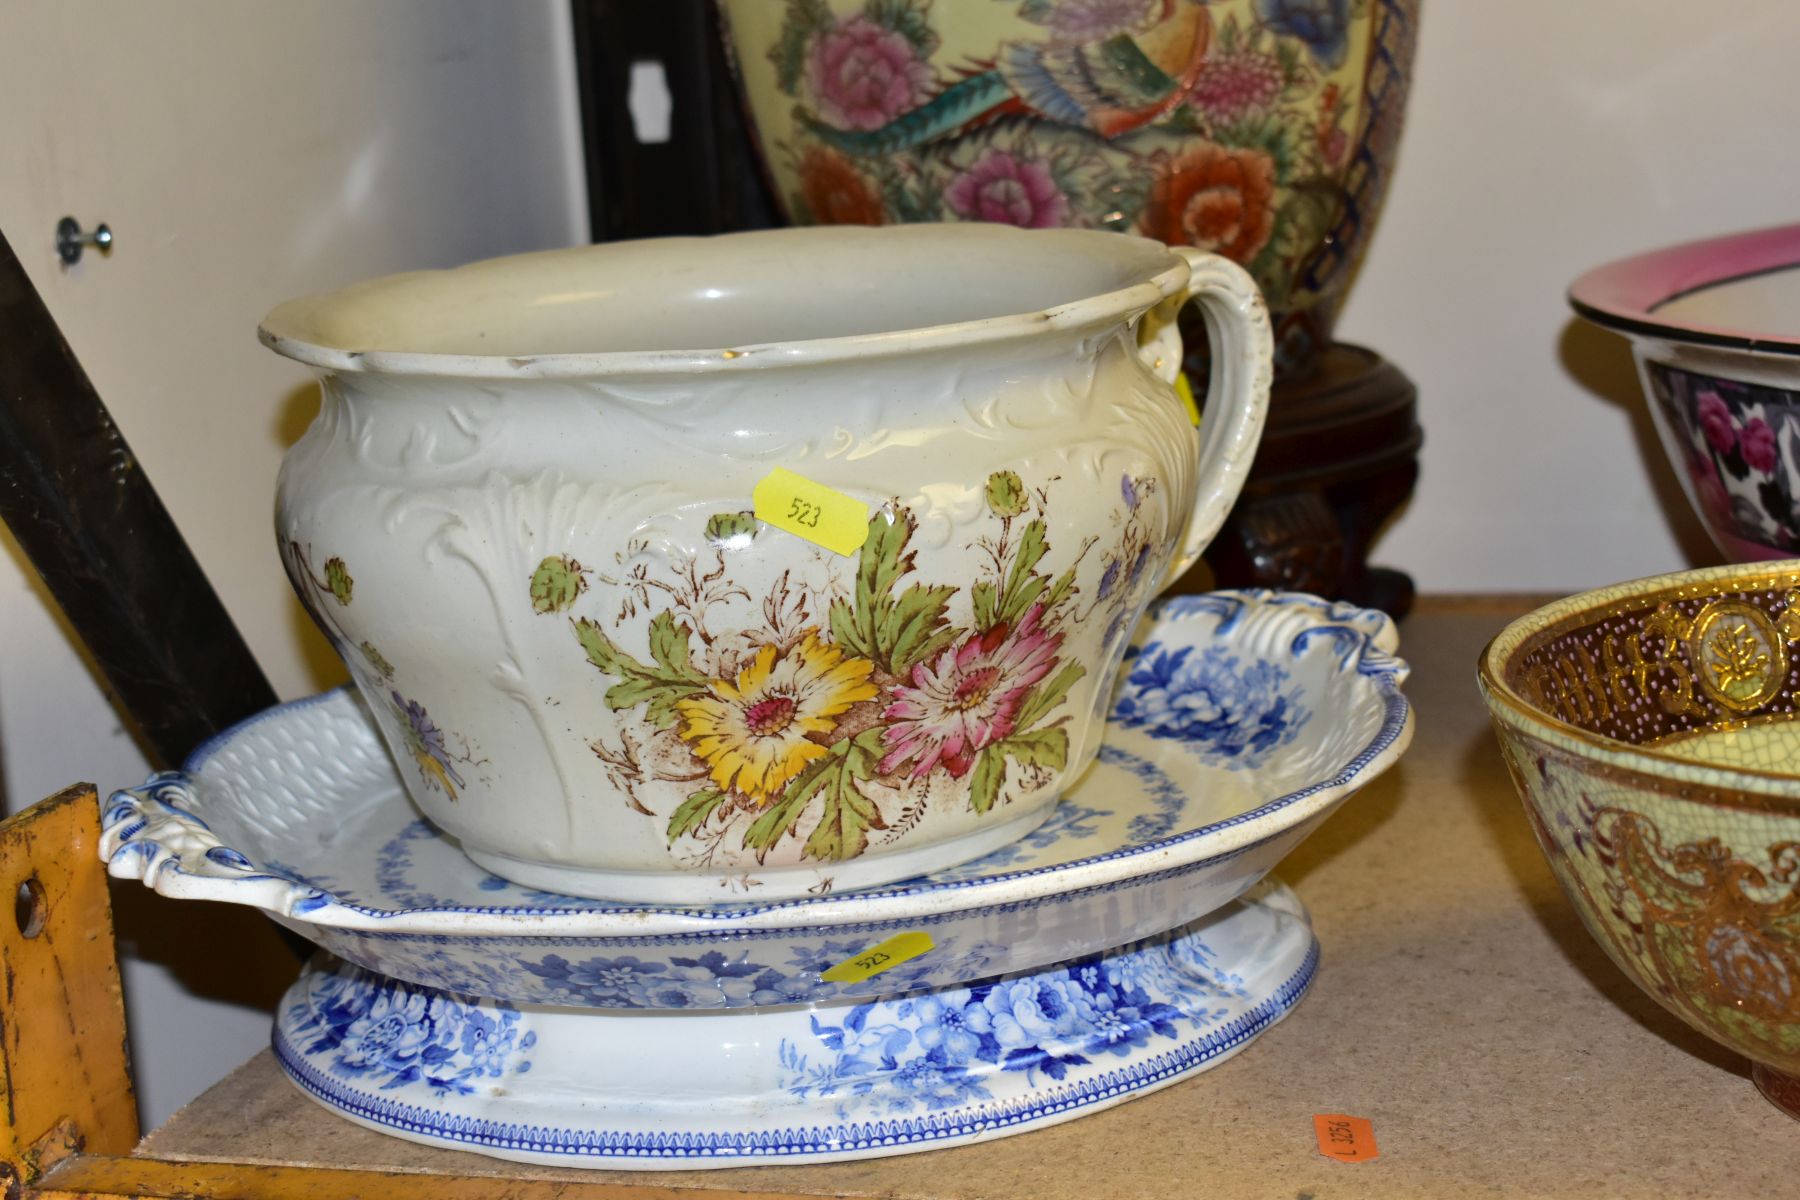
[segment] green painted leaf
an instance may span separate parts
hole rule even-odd
[[[705,691],[703,687],[691,683],[672,682],[651,677],[633,677],[611,687],[605,694],[605,704],[616,712],[644,704],[648,705],[646,715],[658,728],[666,728],[675,723],[679,716],[676,702]]]
[[[986,582],[977,582],[972,587],[971,592],[973,607],[975,628],[982,633],[993,626],[998,617],[998,593],[993,584]]]
[[[834,640],[841,646],[862,657],[872,657],[874,648],[867,634],[858,621],[856,611],[850,602],[840,598],[832,602],[829,613],[829,620]]]
[[[904,177],[896,175],[882,183],[883,200],[893,213],[896,223],[926,223],[943,219],[942,190],[929,178],[920,179],[915,185],[909,185]]]
[[[1026,612],[1048,585],[1046,580],[1035,574],[1034,569],[1048,551],[1043,520],[1033,520],[1026,525],[1006,580],[999,604],[998,620],[1012,625]]]
[[[720,549],[742,550],[749,547],[758,530],[758,523],[752,511],[713,514],[705,528],[705,535],[709,542]]]
[[[1231,19],[1225,23],[1218,36],[1218,52],[1227,55],[1236,53],[1239,45],[1239,29],[1235,19]]]
[[[838,750],[847,744],[840,742],[833,750],[832,756],[818,760],[791,781],[782,796],[759,816],[745,832],[742,845],[757,852],[759,862],[765,858],[767,853],[781,838],[794,831],[807,803],[816,790],[817,782],[836,759]]]
[[[334,557],[327,560],[324,566],[326,582],[329,590],[340,606],[347,606],[351,602],[354,585],[354,581],[341,558]]]
[[[931,586],[913,585],[904,592],[888,614],[883,624],[879,641],[895,674],[904,674],[916,663],[933,655],[953,638],[956,631],[948,626],[947,605],[957,588],[950,585]]]
[[[692,665],[690,647],[691,630],[687,626],[677,623],[669,611],[665,610],[653,617],[650,625],[649,640],[651,652],[664,677],[700,684],[705,684],[706,678]]]
[[[1022,764],[1040,767],[1055,771],[1063,770],[1067,766],[1068,742],[1066,731],[1059,726],[1015,735],[996,745]]]
[[[1010,626],[1016,624],[1046,590],[1049,586],[1049,581],[1041,576],[1033,576],[1026,580],[1003,601],[999,616],[1001,620]]]
[[[928,0],[869,0],[864,13],[871,20],[899,34],[912,44],[919,57],[928,59],[938,47],[939,37],[930,24],[928,12]]]
[[[867,830],[887,827],[878,808],[856,785],[875,772],[879,759],[882,731],[879,727],[868,730],[847,742],[838,743],[844,750],[842,756],[817,777],[812,789],[823,794],[824,808],[819,822],[813,829],[804,847],[804,852],[814,859],[840,861],[855,857],[867,847]]]
[[[1283,38],[1277,43],[1276,50],[1277,63],[1285,80],[1292,80],[1300,69],[1300,52],[1297,43]]]
[[[363,641],[359,648],[365,659],[383,678],[391,678],[395,673],[395,669],[389,661],[368,641]]]
[[[667,684],[659,686],[650,697],[646,709],[646,717],[658,728],[667,728],[676,723],[680,716],[678,702],[689,697],[702,694],[705,689],[692,685],[680,685]]]
[[[1028,730],[1060,703],[1072,685],[1085,675],[1085,669],[1080,663],[1068,663],[1060,671],[1030,693],[1019,710],[1015,730],[1020,731]]]
[[[647,717],[661,729],[672,725],[678,717],[677,701],[706,691],[706,681],[689,665],[685,675],[668,665],[647,666],[623,651],[592,620],[582,619],[572,623],[578,639],[591,663],[602,672],[621,679],[605,693],[605,703],[616,712],[647,703]],[[685,651],[688,633],[669,618],[659,637],[657,621],[669,615],[665,612],[652,622],[652,651],[676,661],[675,654]]]
[[[651,669],[623,651],[607,637],[598,624],[590,619],[583,618],[572,622],[578,640],[592,665],[606,674],[629,677],[651,675]]]
[[[1009,589],[1031,574],[1048,549],[1044,523],[1041,519],[1034,519],[1025,526],[1008,580]]]
[[[1000,742],[985,747],[978,753],[971,775],[970,807],[977,813],[984,814],[990,810],[996,801],[1006,772],[1006,757]]]
[[[1061,576],[1057,580],[1045,602],[1046,609],[1053,609],[1059,604],[1072,592],[1075,578],[1075,570],[1072,566]]]
[[[726,798],[726,793],[713,789],[704,789],[691,794],[673,813],[668,824],[667,835],[671,844],[679,837],[703,826],[719,808]]]
[[[826,789],[825,811],[806,842],[803,852],[818,860],[841,861],[856,857],[867,847],[867,829],[886,827],[878,809],[853,783],[847,782]]]
[[[903,509],[891,521],[885,512],[878,512],[870,519],[869,532],[860,553],[854,596],[850,603],[834,600],[830,618],[835,639],[847,649],[893,670],[893,642],[916,612],[894,620],[898,606],[892,591],[901,577],[913,570],[913,555],[906,550],[916,522],[909,512]]]
[[[825,0],[788,0],[786,15],[776,42],[767,53],[777,70],[777,83],[782,92],[791,96],[797,94],[799,81],[804,69],[807,46],[812,36],[834,22]]]
[[[587,586],[584,570],[573,558],[566,556],[552,556],[544,558],[532,575],[530,582],[530,595],[534,612],[543,615],[561,611],[570,607]]]
[[[860,553],[857,586],[858,607],[865,613],[870,612],[876,600],[891,601],[891,592],[898,579],[912,569],[912,559],[905,551],[915,524],[911,514],[903,509],[897,517],[890,520],[884,512],[878,512],[870,519],[869,532]],[[867,626],[872,631],[880,627],[878,622],[872,620]]]
[[[1028,508],[1029,496],[1019,476],[1011,470],[993,472],[988,478],[985,490],[986,503],[996,515],[1006,519],[1021,515]]]
[[[874,774],[879,761],[883,729],[877,726],[833,745],[828,756],[815,762],[791,782],[781,798],[751,825],[744,838],[744,847],[756,850],[760,862],[781,838],[795,831],[800,818],[814,797],[823,797],[822,817],[809,836],[803,851],[812,858],[837,860],[856,856],[867,846],[867,829],[887,827],[877,808],[856,785]]]

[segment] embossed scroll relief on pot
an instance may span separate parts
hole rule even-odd
[[[487,870],[534,888],[637,902],[700,903],[874,886],[976,857],[1030,833],[1094,756],[1128,635],[1154,594],[1207,546],[1241,485],[1261,428],[1270,373],[1270,325],[1254,282],[1220,257],[1100,232],[927,225],[878,229],[823,228],[587,246],[382,279],[280,306],[260,330],[266,345],[319,371],[322,411],[282,466],[277,535],[293,583],[344,659],[418,806]],[[1172,386],[1183,354],[1175,317],[1191,299],[1203,313],[1214,351],[1211,397],[1200,429]]]

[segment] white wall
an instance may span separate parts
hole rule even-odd
[[[309,373],[257,345],[255,323],[278,300],[378,273],[587,240],[566,0],[408,0],[202,1],[144,5],[84,0],[12,0],[0,8],[0,224],[279,693],[289,699],[339,681],[341,671],[294,601],[274,551],[271,510],[276,466],[315,408]],[[134,884],[114,889],[143,1117],[152,1125],[268,1041],[268,1014],[297,967],[266,921],[249,911],[161,900]],[[15,544],[0,536],[0,797],[14,811],[77,779],[112,788],[142,780],[147,767],[64,634]],[[52,229],[64,213],[112,225],[116,251],[64,270],[53,255]]]
[[[1425,590],[1572,590],[1718,559],[1693,519],[1654,441],[1623,340],[1573,320],[1562,297],[1568,283],[1585,269],[1624,254],[1715,233],[1800,220],[1800,77],[1791,60],[1800,39],[1800,2],[1755,0],[1700,7],[1674,0],[1426,0],[1411,106],[1389,205],[1338,332],[1382,351],[1418,383],[1425,441],[1422,478],[1410,507],[1378,547],[1375,559],[1408,569]]]

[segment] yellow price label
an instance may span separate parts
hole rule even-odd
[[[836,983],[856,983],[864,981],[893,967],[926,954],[935,947],[930,935],[922,931],[912,931],[897,935],[839,963],[824,972],[821,977],[824,981]]]
[[[783,468],[776,467],[756,485],[753,491],[754,516],[759,520],[845,556],[855,555],[867,539],[869,519],[868,506],[856,499]]]
[[[1199,427],[1202,422],[1202,415],[1186,373],[1182,372],[1177,375],[1175,385],[1176,391],[1186,408],[1194,426]]]

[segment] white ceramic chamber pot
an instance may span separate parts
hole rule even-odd
[[[278,307],[260,330],[266,344],[321,371],[322,411],[283,465],[277,531],[294,585],[344,656],[420,807],[486,869],[532,888],[632,901],[691,903],[870,886],[968,860],[1029,833],[1093,756],[1127,637],[1152,596],[1200,555],[1240,490],[1262,428],[1270,368],[1269,324],[1253,282],[1226,260],[1108,233],[926,225],[875,229],[825,228],[588,246],[383,279]],[[1189,298],[1201,303],[1214,343],[1214,374],[1199,436],[1173,386],[1182,353],[1174,316]]]

